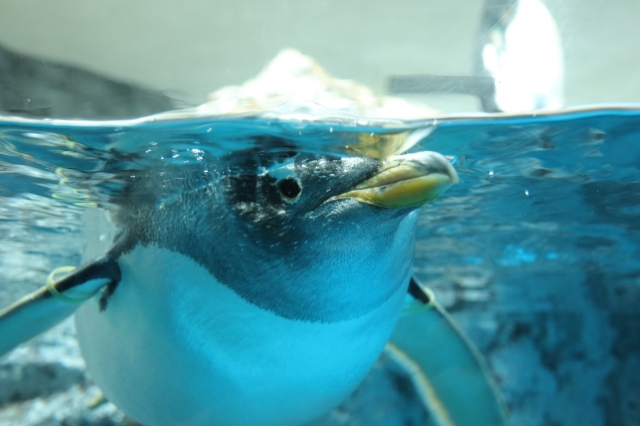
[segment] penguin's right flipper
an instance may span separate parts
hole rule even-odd
[[[121,272],[117,262],[113,259],[105,257],[92,262],[54,282],[50,279],[45,286],[24,297],[0,312],[0,357],[20,344],[34,337],[55,325],[75,312],[82,302],[90,298],[105,286],[115,286],[121,280]]]
[[[408,372],[417,391],[438,425],[447,426],[501,426],[506,424],[505,413],[500,395],[493,381],[483,358],[473,344],[436,300],[431,291],[421,285],[412,277],[408,292],[413,301],[412,306],[405,316],[401,317],[385,351]]]

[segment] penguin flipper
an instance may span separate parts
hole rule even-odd
[[[120,280],[121,276],[120,268],[115,260],[104,257],[96,260],[71,273],[56,281],[48,281],[47,285],[24,297],[0,312],[0,357],[20,344],[34,337],[55,325],[75,312],[78,307],[105,286],[117,284]]]
[[[414,385],[421,396],[426,407],[441,426],[498,426],[506,424],[505,413],[498,391],[490,376],[484,360],[473,344],[463,333],[446,312],[437,302],[430,291],[422,286],[412,277],[409,288],[409,295],[421,305],[400,318],[385,352],[409,371]]]

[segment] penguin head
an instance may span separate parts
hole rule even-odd
[[[383,225],[389,220],[400,218],[438,196],[458,179],[455,170],[443,156],[432,151],[391,157],[383,160],[363,157],[344,157],[292,152],[269,154],[262,153],[249,161],[251,167],[243,172],[223,178],[225,197],[233,213],[248,229],[283,236],[290,230],[325,227],[332,222],[339,226],[349,222],[375,227],[375,223]]]
[[[243,169],[241,173],[224,177],[221,181],[226,203],[230,206],[230,211],[246,229],[268,233],[270,229],[278,232],[295,228],[299,230],[305,223],[317,220],[319,211],[331,212],[324,204],[332,197],[348,191],[380,170],[380,161],[366,158],[350,158],[302,153],[288,152],[279,154],[266,155],[260,153],[250,169]],[[342,201],[334,204],[346,204]]]

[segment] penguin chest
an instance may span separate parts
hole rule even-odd
[[[378,357],[393,329],[405,292],[404,286],[380,307],[358,318],[331,323],[309,322],[284,318],[248,302],[219,282],[204,268],[188,257],[172,251],[151,246],[138,246],[119,259],[123,278],[104,312],[100,312],[97,297],[79,308],[76,318],[78,336],[89,371],[107,397],[133,418],[145,425],[299,425],[312,420],[338,404],[352,392]]]

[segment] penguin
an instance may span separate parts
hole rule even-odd
[[[541,0],[485,0],[476,45],[473,56],[474,71],[475,77],[491,77],[494,83],[490,90],[480,93],[481,107],[486,112],[500,112],[513,113],[543,109],[560,109],[564,102],[564,63],[560,33],[552,15]]]
[[[435,301],[432,294],[411,277],[418,208],[435,199],[459,180],[455,169],[445,157],[430,150],[381,159],[327,155],[287,149],[247,150],[205,164],[168,166],[138,171],[112,199],[112,218],[119,230],[107,254],[55,280],[0,312],[0,356],[75,312],[76,332],[89,373],[111,402],[144,426],[184,425],[261,426],[293,426],[306,424],[334,408],[352,392],[385,349],[409,371],[435,418],[443,425],[499,425],[504,423],[504,413],[481,357]],[[403,332],[396,324],[407,302],[419,306]]]

